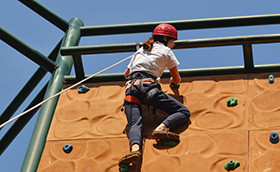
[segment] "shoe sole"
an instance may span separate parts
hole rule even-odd
[[[127,155],[120,160],[118,164],[119,164],[119,166],[122,164],[129,164],[138,160],[138,158],[139,160],[141,156],[139,154],[135,153],[136,154],[128,155]]]
[[[179,135],[178,135],[175,133],[167,132],[167,134],[164,130],[163,132],[159,131],[160,132],[153,132],[152,137],[155,139],[168,139],[175,140],[179,140]]]

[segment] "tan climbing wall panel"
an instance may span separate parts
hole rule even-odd
[[[266,131],[251,131],[250,134],[250,171],[254,171],[255,168],[259,171],[268,171],[275,172],[279,171],[280,167],[279,159],[280,155],[280,144],[273,144],[269,141],[269,137],[272,130],[268,130]],[[280,130],[273,130],[279,133],[280,133]]]
[[[39,171],[46,172],[55,172],[53,171],[61,172],[66,171],[64,172],[78,171],[83,172],[114,171],[118,171],[118,167],[116,165],[116,161],[122,156],[127,153],[127,149],[128,141],[126,138],[105,138],[100,139],[92,139],[86,140],[78,139],[80,140],[58,141],[48,141],[45,148],[44,155],[41,160],[40,169]],[[63,149],[62,149],[64,145],[69,143],[74,147],[70,154],[64,153]]]
[[[239,168],[234,171],[238,172],[243,171],[247,171],[248,167],[247,162],[248,153],[247,155],[248,143],[248,134],[246,131],[230,132],[193,132],[191,131],[186,133],[182,134],[181,139],[179,145],[173,148],[169,149],[163,149],[157,148],[156,141],[152,140],[147,140],[145,145],[144,152],[143,163],[142,167],[143,171],[151,172],[156,171],[166,171],[171,172],[176,171],[181,172],[190,170],[196,172],[203,172],[207,171],[212,172],[224,171],[224,164],[232,159],[237,160],[243,165]]]
[[[280,106],[278,102],[280,95],[280,74],[276,73],[265,73],[261,74],[251,74],[198,77],[183,78],[179,90],[170,89],[167,78],[162,80],[162,90],[179,100],[191,110],[191,125],[180,127],[176,132],[180,133],[181,139],[177,146],[170,148],[159,146],[150,137],[152,130],[168,115],[158,109],[156,112],[156,118],[153,117],[152,108],[143,107],[143,158],[132,166],[131,171],[156,172],[154,171],[177,172],[191,171],[198,172],[223,172],[225,163],[231,160],[239,161],[241,165],[235,171],[239,172],[278,171],[280,158],[279,145],[270,143],[269,136],[272,131],[280,132]],[[38,171],[73,171],[77,172],[92,171],[118,171],[117,163],[120,158],[129,152],[128,138],[122,133],[126,124],[125,114],[121,110],[124,97],[124,82],[107,82],[86,84],[91,90],[84,94],[78,94],[77,89],[72,89],[61,95],[49,132],[45,149],[39,166]],[[238,106],[228,107],[226,100],[233,97],[238,98]],[[65,144],[73,144],[73,151],[67,155],[62,149]],[[269,74],[274,74],[275,80],[274,84],[267,83]]]
[[[269,74],[262,74],[250,75],[249,86],[248,96],[248,100],[250,103],[250,117],[251,129],[267,129],[280,128],[280,103],[276,103],[279,101],[280,91],[280,82],[279,78],[280,74],[278,73],[273,73],[273,74],[275,78],[275,83],[273,84],[269,84],[268,82],[268,78]]]
[[[235,129],[241,130],[248,129],[249,125],[247,120],[248,116],[246,96],[247,90],[247,84],[246,75],[229,75],[225,77],[225,76],[190,78],[184,78],[183,82],[187,84],[182,84],[179,92],[184,98],[184,102],[191,111],[192,115],[191,119],[193,124],[190,126],[190,130],[200,131],[207,130],[222,130]],[[238,106],[234,107],[227,107],[226,100],[232,97],[238,98]]]
[[[48,137],[48,140],[72,139],[76,139],[108,137],[118,137],[123,136],[122,132],[126,124],[126,120],[125,116],[121,111],[123,101],[124,97],[124,92],[123,83],[108,83],[104,84],[88,84],[86,85],[92,89],[85,94],[79,94],[77,89],[72,89],[61,95]]]

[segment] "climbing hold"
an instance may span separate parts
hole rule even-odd
[[[168,146],[173,147],[177,145],[178,143],[174,140],[168,139],[164,139],[162,144],[165,146]]]
[[[67,144],[63,146],[63,151],[66,153],[70,153],[72,151],[73,147],[71,144]]]
[[[180,84],[181,83],[175,84],[173,81],[170,85],[171,88],[179,88]]]
[[[228,162],[225,164],[225,169],[228,171],[234,170],[238,167],[240,166],[240,162],[236,161],[232,161],[232,160]]]
[[[238,105],[237,104],[237,99],[233,97],[233,98],[228,99],[227,102],[227,106],[230,107]]]
[[[279,136],[277,132],[272,132],[270,135],[270,142],[274,144],[278,143],[279,141]]]
[[[163,146],[166,147],[174,147],[178,145],[180,141],[179,140],[175,140],[166,138],[162,138],[160,139],[156,139],[156,144],[154,144],[154,147],[159,148]]]
[[[120,165],[119,170],[121,172],[127,172],[129,168],[129,165],[124,163]]]
[[[90,89],[84,85],[78,87],[78,92],[81,93],[85,93],[89,91]]]
[[[269,81],[267,81],[271,84],[272,84],[276,81],[274,81],[274,76],[273,75],[269,75]]]

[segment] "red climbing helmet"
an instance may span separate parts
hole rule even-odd
[[[178,39],[177,36],[177,31],[175,27],[169,24],[161,24],[159,25],[154,29],[153,36],[155,35],[159,35],[166,36],[173,38],[176,40]]]

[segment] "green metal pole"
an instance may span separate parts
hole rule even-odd
[[[34,172],[37,170],[41,157],[46,141],[47,136],[49,129],[55,110],[59,97],[55,97],[43,105],[42,106],[36,123],[27,151],[21,170],[21,172]],[[72,56],[62,56],[59,54],[56,61],[59,66],[54,72],[51,78],[45,95],[45,99],[57,93],[62,90],[64,82],[64,75],[69,75],[73,64],[73,60]],[[64,39],[62,43],[62,47],[74,46],[78,44],[81,35],[80,32],[80,27],[83,26],[83,22],[78,18],[73,18],[69,21],[70,25],[68,30],[65,35]]]
[[[254,70],[254,64],[253,55],[252,44],[244,44],[243,47],[243,51],[244,63],[244,67],[247,72],[250,72]]]
[[[73,55],[74,65],[76,76],[79,81],[85,78],[84,70],[82,60],[81,55]]]

